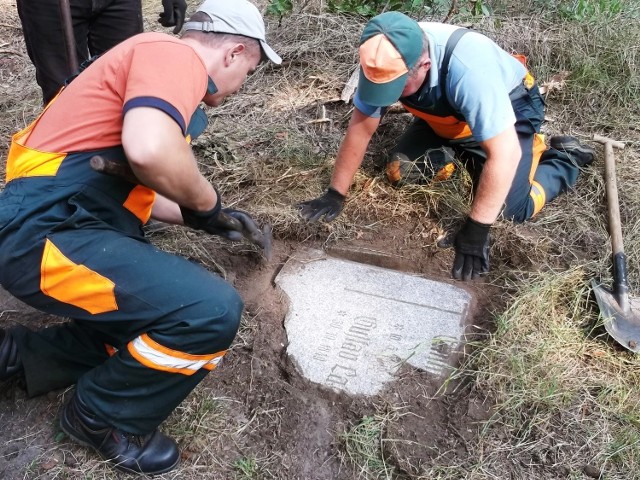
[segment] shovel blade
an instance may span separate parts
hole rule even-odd
[[[637,354],[640,350],[640,306],[640,299],[633,298],[629,298],[631,307],[628,312],[624,312],[620,307],[617,300],[611,291],[592,279],[591,283],[604,323],[605,328],[611,337],[624,347]]]

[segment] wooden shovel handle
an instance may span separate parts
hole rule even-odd
[[[613,147],[623,149],[626,144],[595,134],[593,140],[604,144],[605,154],[605,187],[607,198],[609,221],[609,228],[612,241],[612,247],[614,256],[619,253],[624,253],[619,204],[615,162]]]
[[[593,140],[600,143],[605,144],[609,143],[614,147],[621,149],[625,149],[625,143],[611,139],[612,138],[602,136],[597,134],[593,134]]]
[[[593,140],[604,144],[605,154],[605,186],[607,201],[609,220],[609,229],[611,238],[613,258],[614,284],[614,290],[620,307],[625,312],[629,310],[628,292],[627,263],[624,251],[617,183],[615,161],[613,148],[624,148],[625,144],[606,137],[594,135]]]
[[[119,177],[131,183],[143,185],[136,176],[130,166],[126,161],[117,161],[98,155],[94,155],[90,160],[90,166],[97,172],[113,176]]]
[[[70,4],[69,0],[59,0],[60,15],[64,36],[64,41],[66,49],[68,66],[70,71],[70,75],[76,74],[79,70],[77,53],[76,52],[76,44],[73,27],[73,21],[71,13]]]

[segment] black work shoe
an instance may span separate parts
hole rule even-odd
[[[595,157],[595,151],[589,146],[581,144],[577,138],[570,136],[554,136],[550,138],[550,146],[555,149],[561,151],[566,152],[579,167],[583,167],[592,163]]]
[[[69,403],[64,407],[61,417],[60,424],[63,431],[80,444],[93,448],[106,460],[113,464],[117,468],[124,471],[151,475],[163,473],[172,470],[179,462],[180,456],[177,444],[170,438],[156,430],[146,435],[133,435],[112,426],[97,417],[80,399],[76,392]]]
[[[0,381],[5,381],[24,371],[23,370],[21,359],[18,350],[17,345],[10,331],[0,329]]]

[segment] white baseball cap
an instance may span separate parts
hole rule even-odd
[[[256,6],[246,0],[207,0],[199,6],[197,11],[205,13],[212,19],[208,22],[195,22],[189,21],[185,23],[184,30],[194,30],[208,32],[235,34],[253,38],[259,41],[264,54],[275,64],[281,64],[282,59],[266,42],[264,21]]]

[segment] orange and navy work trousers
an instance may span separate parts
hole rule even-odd
[[[157,249],[145,238],[140,219],[121,204],[135,187],[124,180],[92,172],[87,161],[74,161],[73,155],[64,160],[55,175],[23,176],[10,180],[0,195],[0,284],[17,298],[44,312],[71,319],[36,332],[19,326],[13,331],[24,367],[28,393],[35,395],[77,383],[77,393],[98,417],[127,432],[145,434],[155,429],[222,358],[237,332],[243,306],[240,296],[229,283],[189,260]]]
[[[565,152],[545,147],[543,138],[540,134],[540,127],[544,118],[544,102],[536,85],[529,89],[521,85],[511,92],[510,97],[516,118],[515,125],[522,151],[522,156],[503,209],[504,218],[520,223],[534,216],[547,203],[561,193],[566,191],[575,185],[580,170]],[[392,151],[391,157],[400,152],[418,164],[428,158],[436,162],[446,163],[456,153],[472,175],[476,186],[487,155],[477,141],[472,137],[451,140],[437,135],[425,120],[416,117],[400,138]],[[430,169],[436,172],[445,165],[439,164]]]

